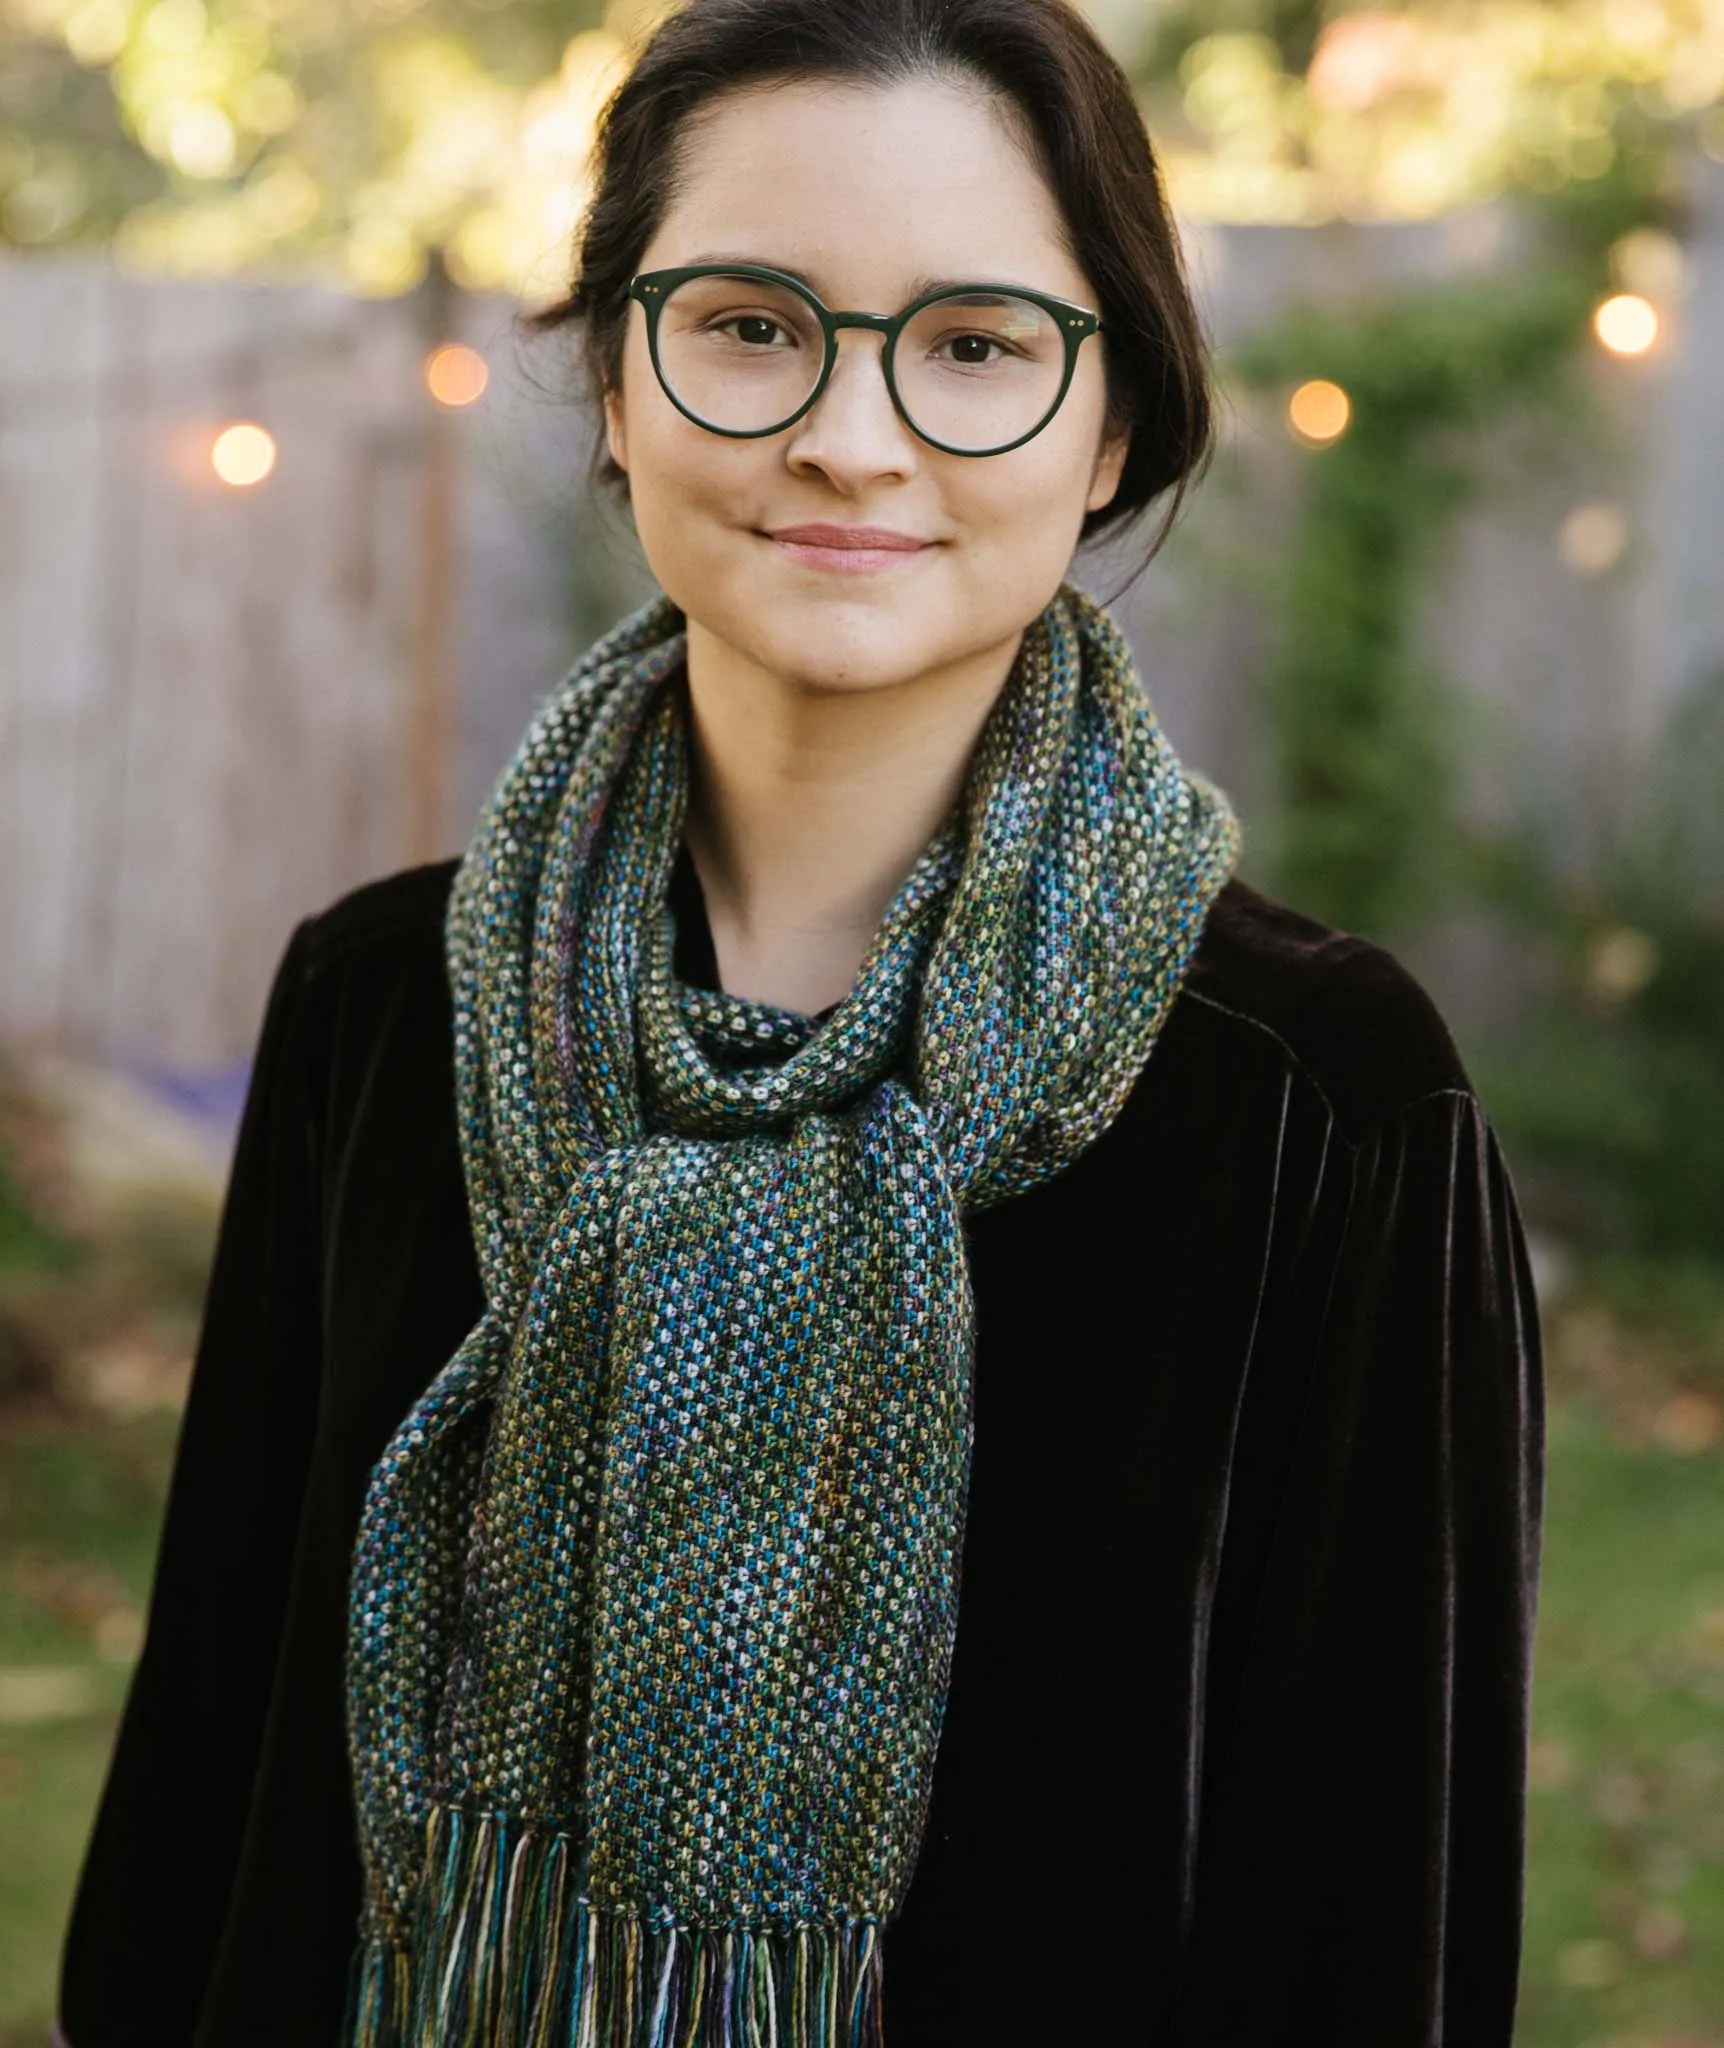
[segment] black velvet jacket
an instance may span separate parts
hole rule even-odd
[[[1386,951],[1302,918],[1234,880],[1217,901],[1165,1030],[1116,1123],[1065,1173],[969,1224],[978,1324],[975,1451],[953,1676],[928,1828],[906,1909],[884,1939],[887,2048],[1509,2048],[1521,1941],[1527,1720],[1543,1502],[1543,1383],[1536,1310],[1515,1196],[1494,1136],[1429,997]],[[293,931],[270,996],[235,1159],[163,1535],[148,1627],[66,1937],[60,2024],[72,2048],[335,2048],[361,1881],[344,1748],[342,1669],[348,1561],[368,1472],[393,1428],[481,1312],[457,1146],[442,927],[452,861],[368,884]],[[684,880],[683,973],[711,979],[711,942]]]

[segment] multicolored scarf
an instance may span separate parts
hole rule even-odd
[[[399,1428],[372,1474],[352,1569],[347,1715],[367,1890],[346,2038],[360,2048],[830,2048],[881,2041],[881,1936],[908,1890],[924,1824],[952,1657],[970,1451],[973,1324],[963,1218],[1059,1172],[1110,1123],[1150,1053],[1239,844],[1226,797],[1183,767],[1157,726],[1120,629],[1070,583],[1031,624],[974,753],[961,801],[892,902],[849,995],[821,1020],[680,983],[667,895],[688,789],[684,615],[660,596],[595,644],[544,705],[492,795],[456,877],[447,920],[461,1149],[487,1311]]]

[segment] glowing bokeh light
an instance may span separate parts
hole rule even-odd
[[[1656,304],[1678,301],[1685,288],[1687,263],[1681,242],[1666,230],[1643,225],[1624,234],[1611,245],[1608,254],[1611,283],[1618,291],[1639,296]]]
[[[485,359],[478,351],[460,343],[445,343],[432,351],[425,363],[425,381],[432,395],[439,403],[452,408],[466,407],[481,397],[488,385],[490,373]]]
[[[1347,428],[1352,410],[1347,394],[1340,386],[1327,379],[1311,379],[1299,385],[1288,401],[1286,417],[1290,428],[1297,437],[1310,443],[1325,444],[1334,441]]]
[[[249,488],[261,483],[270,475],[276,465],[277,449],[274,438],[263,427],[251,422],[237,422],[222,430],[216,437],[211,452],[211,464],[219,480],[235,488]]]
[[[1606,574],[1623,559],[1629,540],[1628,522],[1620,508],[1607,502],[1595,501],[1576,506],[1565,519],[1559,533],[1558,548],[1562,561],[1575,574],[1589,580]]]
[[[1641,992],[1657,974],[1660,954],[1655,941],[1645,932],[1629,926],[1612,926],[1595,935],[1588,947],[1585,965],[1586,982],[1594,994],[1608,1001],[1622,1001]]]
[[[1648,300],[1634,293],[1619,293],[1605,300],[1596,308],[1593,318],[1594,332],[1601,345],[1612,354],[1625,357],[1638,356],[1649,351],[1658,336],[1659,322],[1657,311]]]

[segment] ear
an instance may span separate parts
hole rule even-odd
[[[1098,454],[1086,503],[1086,511],[1094,511],[1106,507],[1115,496],[1129,449],[1131,436],[1129,426],[1112,440],[1104,442]]]
[[[605,392],[603,406],[607,444],[611,456],[619,468],[627,471],[626,442],[622,401],[620,389],[614,388]]]

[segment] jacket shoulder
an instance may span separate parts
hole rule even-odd
[[[1432,997],[1405,964],[1378,942],[1323,923],[1270,898],[1235,876],[1214,900],[1180,997],[1220,1025],[1220,1019],[1277,1044],[1282,1058],[1303,1072],[1323,1095],[1344,1132],[1355,1138],[1377,1121],[1432,1093],[1473,1090],[1456,1044]]]
[[[368,881],[347,891],[305,921],[304,940],[308,973],[349,954],[399,942],[430,944],[440,954],[450,888],[459,864],[458,856],[413,866]]]

